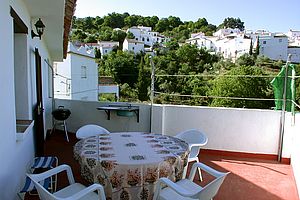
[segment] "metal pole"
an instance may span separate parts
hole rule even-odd
[[[152,58],[152,56],[148,57],[150,58],[151,68],[152,68],[151,79],[151,98],[150,96],[151,101],[151,105],[153,104],[154,98],[154,89],[155,75],[155,68]]]
[[[278,151],[278,161],[281,162],[282,156],[283,141],[284,137],[285,122],[285,118],[286,102],[286,93],[287,87],[288,69],[288,65],[290,61],[291,57],[291,54],[289,54],[287,60],[285,67],[285,74],[284,85],[283,98],[282,109],[280,123],[280,129],[281,127],[280,133],[280,137]]]
[[[151,76],[151,94],[150,98],[151,102],[150,120],[150,133],[152,130],[152,120],[153,110],[154,94],[154,90],[155,74],[155,67],[154,65],[152,56],[149,56],[150,60],[151,68],[152,69]]]

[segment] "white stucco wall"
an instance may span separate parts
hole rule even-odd
[[[133,103],[132,105],[139,106],[140,114],[139,123],[137,123],[137,119],[135,115],[130,117],[117,116],[116,112],[112,111],[111,114],[111,119],[107,121],[107,116],[105,111],[101,111],[96,109],[97,107],[104,106],[110,104],[110,102],[79,101],[68,100],[56,99],[55,102],[56,106],[62,105],[66,108],[70,109],[71,113],[70,117],[67,120],[67,127],[68,131],[75,133],[77,129],[84,125],[89,124],[97,124],[104,127],[112,132],[129,131],[137,131],[150,132],[150,106],[143,104],[137,104]]]
[[[295,121],[296,121],[295,125],[291,127],[291,131],[293,131],[293,139],[291,157],[291,164],[293,169],[294,175],[298,190],[299,200],[300,198],[300,154],[299,156],[300,148],[300,122],[300,115],[299,112],[296,116]]]
[[[80,100],[83,99],[89,101],[97,101],[98,99],[98,70],[97,65],[94,58],[83,56],[76,54],[70,54],[71,58],[71,67],[72,65],[71,72],[71,84],[72,99],[76,100]],[[81,68],[82,66],[86,66],[86,78],[82,78],[81,75]]]
[[[55,98],[66,99],[81,100],[83,99],[87,101],[98,101],[98,68],[94,58],[93,58],[75,53],[69,52],[66,59],[62,62],[56,62],[57,70],[57,75],[55,75],[54,84],[55,90]],[[81,78],[81,69],[82,65],[86,67],[86,78]]]
[[[21,188],[25,180],[25,174],[28,170],[28,168],[33,159],[34,155],[33,129],[30,129],[22,141],[17,141],[16,132],[16,118],[29,119],[33,119],[33,108],[36,104],[35,69],[34,49],[38,47],[42,60],[43,91],[45,114],[45,129],[51,128],[51,106],[52,102],[48,92],[48,74],[48,66],[44,64],[44,59],[48,59],[51,64],[51,58],[43,39],[41,41],[37,38],[32,39],[30,33],[32,29],[32,17],[28,10],[29,6],[24,4],[23,0],[2,0],[0,8],[1,39],[1,43],[5,48],[0,49],[2,67],[0,75],[0,88],[1,94],[0,103],[1,107],[0,118],[0,133],[1,137],[0,144],[0,156],[1,160],[0,171],[0,200],[18,199],[17,193]],[[14,34],[13,23],[13,19],[10,14],[10,5],[28,28],[28,34]],[[14,55],[22,55],[18,58],[14,59]],[[18,95],[15,97],[15,88]],[[15,65],[17,72],[14,72]]]
[[[55,63],[55,73],[56,73],[54,77],[54,94],[55,98],[66,99],[71,99],[71,63],[70,56],[67,56],[66,59],[63,60],[63,62],[59,62]]]
[[[288,56],[290,53],[291,55],[291,62],[296,63],[300,63],[300,46],[296,47],[289,47],[287,51]]]
[[[280,37],[268,36],[264,36],[259,38],[260,48],[260,55],[263,55],[268,57],[273,60],[285,60],[287,59],[288,43],[288,38],[286,37]],[[280,38],[282,42],[279,42]],[[265,41],[265,45],[264,43]]]
[[[205,148],[209,149],[252,153],[256,153],[277,155],[280,130],[280,124],[281,112],[269,110],[249,109],[218,108],[206,107],[184,106],[166,105],[154,105],[152,109],[151,128],[151,132],[164,134],[173,136],[182,131],[193,128],[203,131],[208,136],[209,141]],[[97,102],[71,101],[62,100],[56,100],[56,105],[63,105],[71,110],[72,114],[68,122],[69,131],[75,132],[81,126],[85,124],[94,123],[98,124],[112,131],[133,131],[137,130],[150,131],[150,119],[151,105],[139,104],[140,108],[140,123],[136,123],[136,117],[129,118],[121,117],[112,112],[112,120],[107,120],[106,115],[104,111],[98,111],[96,108],[102,105],[106,105],[109,103]],[[286,114],[283,155],[284,158],[290,158],[291,154],[291,148],[293,141],[293,128],[290,114]]]
[[[175,135],[180,132],[188,129],[195,128],[204,132],[208,136],[209,141],[205,148],[209,149],[230,151],[254,153],[271,154],[276,155],[278,151],[278,146],[280,127],[280,119],[281,113],[276,111],[266,110],[244,109],[221,108],[199,107],[182,106],[160,105],[155,105],[153,109],[152,122],[152,132],[160,132],[167,135]],[[290,146],[292,138],[289,128],[291,121],[286,119],[286,132],[284,140],[285,147],[283,151],[283,157],[290,158],[291,151]],[[287,119],[290,117],[287,114]]]

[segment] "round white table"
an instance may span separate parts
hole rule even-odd
[[[187,163],[188,153],[188,145],[183,141],[174,137],[157,134],[137,132],[122,132],[116,133],[104,134],[83,139],[76,143],[74,147],[74,155],[76,160],[78,160],[81,166],[81,176],[91,183],[99,183],[104,186],[107,199],[124,199],[129,200],[134,199],[152,200],[156,182],[161,177],[167,177],[174,181],[181,179],[184,167]]]

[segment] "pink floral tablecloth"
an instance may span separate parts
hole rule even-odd
[[[187,164],[188,150],[188,145],[181,140],[173,137],[158,134],[135,132],[125,132],[121,133],[116,133],[104,134],[87,138],[76,143],[74,147],[74,155],[76,160],[78,160],[81,166],[81,174],[85,179],[91,183],[99,183],[104,186],[107,199],[136,200],[134,199],[152,200],[156,182],[161,177],[167,177],[174,181],[181,179],[184,166]]]

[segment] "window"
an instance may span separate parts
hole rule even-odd
[[[14,81],[15,103],[15,111],[16,119],[32,119],[31,113],[32,112],[29,100],[31,95],[35,95],[35,93],[31,94],[29,91],[31,86],[30,82],[32,82],[32,86],[35,86],[35,80],[33,83],[30,76],[28,76],[29,73],[34,72],[34,66],[28,65],[28,59],[33,59],[32,60],[32,63],[35,63],[35,59],[33,51],[30,51],[30,57],[28,58],[28,49],[29,49],[27,40],[28,30],[27,26],[25,24],[12,7],[10,12],[12,19],[13,28],[11,32],[13,39],[13,48],[14,70]]]
[[[134,50],[134,47],[132,47],[132,50]]]
[[[145,38],[143,36],[142,41],[145,41]]]
[[[149,38],[147,38],[148,43],[149,42]]]
[[[263,44],[266,44],[266,41],[263,41]]]
[[[87,78],[87,66],[81,66],[81,78]]]
[[[282,39],[279,39],[279,43],[283,42],[282,41]]]
[[[138,38],[135,39],[138,41]]]

